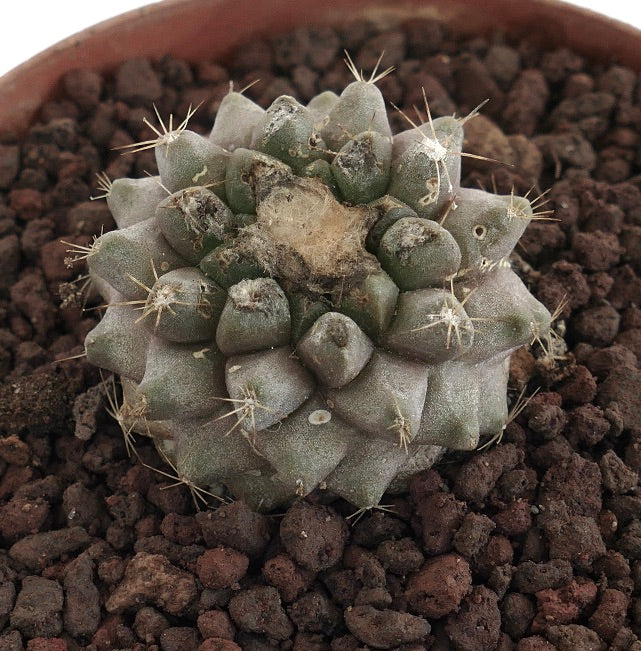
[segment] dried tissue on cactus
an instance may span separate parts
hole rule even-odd
[[[188,129],[187,119],[176,128],[162,123],[155,140],[131,148],[154,147],[160,176],[104,182],[103,192],[119,229],[100,235],[86,253],[91,280],[107,304],[103,318],[85,339],[88,360],[120,377],[124,399],[116,414],[129,442],[133,431],[150,437],[184,482],[219,493],[224,490],[266,511],[320,487],[363,509],[376,506],[385,490],[404,490],[409,475],[431,466],[444,449],[476,449],[481,435],[499,433],[507,421],[507,375],[511,351],[548,332],[551,317],[511,269],[507,258],[534,214],[528,199],[459,187],[465,118],[430,116],[393,137],[375,73],[367,79],[350,64],[356,79],[340,93],[323,92],[304,106],[292,97],[279,96],[266,111],[232,88],[223,100],[208,138]]]

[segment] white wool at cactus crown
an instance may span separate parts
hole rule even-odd
[[[90,26],[125,12],[153,3],[148,0],[109,0],[109,2],[99,2],[95,0],[61,0],[54,2],[43,0],[21,0],[17,2],[5,2],[0,27],[0,76],[53,44]],[[633,0],[572,0],[571,3],[611,17],[641,29],[641,3]]]

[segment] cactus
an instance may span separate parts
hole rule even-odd
[[[184,482],[220,493],[223,489],[265,511],[320,487],[362,509],[376,506],[385,490],[405,488],[408,476],[432,465],[444,449],[473,450],[482,435],[499,433],[507,422],[507,374],[511,351],[548,332],[551,317],[510,268],[508,257],[534,213],[528,199],[459,187],[465,119],[428,115],[426,120],[392,137],[384,100],[375,83],[384,73],[366,79],[349,62],[355,78],[341,93],[323,92],[304,106],[291,96],[278,97],[266,111],[232,88],[222,101],[209,137],[197,134],[182,125],[156,130],[157,138],[130,149],[154,148],[160,176],[103,182],[106,200],[119,229],[100,235],[85,254],[93,283],[107,303],[102,321],[86,336],[86,355],[91,362],[120,376],[124,403],[112,409],[130,442],[133,431],[150,437]]]

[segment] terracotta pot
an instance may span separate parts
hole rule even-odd
[[[641,31],[589,11],[554,0],[376,0],[243,0],[166,0],[103,22],[56,44],[0,78],[0,135],[10,133],[17,135],[26,129],[41,103],[55,91],[57,81],[66,71],[76,68],[107,70],[130,58],[138,56],[157,57],[167,53],[192,61],[204,58],[224,58],[238,44],[255,35],[285,31],[304,25],[321,24],[341,24],[353,19],[364,18],[386,24],[417,17],[436,17],[459,32],[482,33],[500,29],[515,37],[552,47],[565,45],[588,57],[612,59],[636,69],[641,69]]]
[[[55,93],[59,79],[69,70],[79,68],[107,71],[135,56],[159,57],[166,53],[192,61],[205,58],[224,58],[239,44],[256,34],[286,31],[299,26],[315,24],[343,24],[351,20],[366,18],[385,24],[406,20],[420,16],[440,19],[454,30],[477,34],[500,29],[518,38],[527,39],[551,48],[564,45],[585,56],[601,60],[615,59],[619,62],[641,72],[641,31],[555,0],[400,0],[167,0],[97,25],[50,48],[0,79],[0,135],[8,133],[18,135],[28,127],[42,102]],[[124,566],[127,550],[118,549],[120,565]],[[104,619],[106,632],[118,615]],[[524,512],[504,512],[515,520]],[[507,535],[501,535],[508,551],[512,551]],[[603,529],[612,512],[604,510]],[[522,501],[527,509],[525,521],[530,517],[529,505]],[[56,565],[59,575],[63,565],[61,561]],[[453,553],[447,557],[459,562]],[[136,535],[144,535],[142,527]],[[133,562],[126,569],[136,567]]]

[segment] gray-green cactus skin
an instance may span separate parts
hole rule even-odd
[[[509,255],[534,213],[527,199],[459,187],[464,120],[448,116],[428,121],[392,137],[383,97],[373,81],[358,77],[339,95],[324,91],[305,106],[290,96],[281,96],[266,111],[233,89],[224,97],[209,137],[190,132],[184,124],[159,136],[154,144],[160,177],[114,180],[106,197],[118,229],[99,236],[87,258],[91,277],[107,304],[103,319],[85,338],[88,360],[120,376],[124,392],[119,418],[126,428],[149,436],[185,482],[215,491],[225,490],[266,511],[320,487],[362,509],[376,506],[385,490],[403,490],[410,475],[431,466],[444,449],[473,450],[483,434],[498,434],[507,423],[507,377],[511,351],[548,332],[551,317],[510,268]]]

